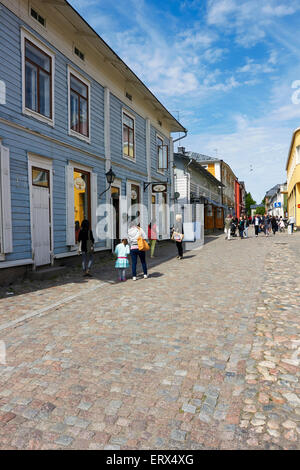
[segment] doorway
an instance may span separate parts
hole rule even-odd
[[[113,218],[112,223],[113,221],[112,232],[112,246],[114,252],[115,246],[119,243],[120,235],[120,188],[116,186],[112,186],[111,189],[111,194],[113,210]]]
[[[30,162],[29,167],[30,174],[31,212],[31,226],[32,248],[34,264],[36,267],[46,265],[51,263],[52,243],[52,219],[51,196],[51,174],[49,166],[43,166],[38,163]]]

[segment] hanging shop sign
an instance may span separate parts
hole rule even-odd
[[[167,190],[167,184],[163,183],[155,183],[153,184],[152,185],[152,192],[156,193],[160,193],[168,191]]]
[[[132,189],[131,192],[131,198],[132,200],[136,200],[138,197],[137,191],[134,189]]]
[[[75,188],[79,190],[85,190],[86,186],[86,184],[84,180],[83,181],[82,177],[77,177],[76,179],[75,177],[74,184]]]

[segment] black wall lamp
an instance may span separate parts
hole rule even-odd
[[[110,189],[111,185],[114,181],[116,176],[113,171],[111,167],[110,170],[105,174],[108,185],[109,184],[108,188],[99,195],[99,198],[106,192]]]

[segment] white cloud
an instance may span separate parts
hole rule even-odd
[[[245,117],[236,117],[237,128],[234,132],[227,134],[206,134],[206,133],[188,136],[185,142],[186,149],[214,156],[216,147],[218,150],[218,158],[221,158],[229,164],[240,181],[245,181],[246,185],[246,190],[251,192],[252,196],[260,203],[267,189],[286,180],[285,165],[291,137],[291,130],[287,127],[268,125],[263,125],[255,122],[249,123]],[[250,173],[250,165],[254,167]]]
[[[228,49],[224,48],[211,48],[213,49],[208,49],[204,52],[203,56],[204,60],[210,63],[215,63],[219,61],[228,51]]]
[[[261,0],[209,0],[207,6],[207,24],[221,29],[226,33],[235,34],[235,42],[245,47],[250,47],[265,39],[269,30],[269,26],[274,24],[274,19],[292,15],[300,10],[299,2],[295,0],[288,0],[284,3],[278,4],[278,0],[270,0],[266,6]]]
[[[249,74],[256,75],[260,73],[273,73],[275,70],[274,65],[276,64],[277,60],[277,56],[276,52],[273,51],[270,55],[269,59],[264,61],[263,63],[257,63],[253,61],[255,60],[248,58],[246,58],[246,64],[243,66],[238,68],[237,71],[239,73],[245,73]]]
[[[207,23],[210,25],[216,25],[221,26],[224,24],[224,20],[226,20],[227,15],[236,11],[237,6],[234,0],[221,0],[215,1],[213,0],[208,2],[208,6]]]

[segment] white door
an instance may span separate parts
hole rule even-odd
[[[49,171],[41,168],[32,167],[32,187],[31,194],[32,202],[31,200],[32,216],[32,242],[34,262],[35,266],[39,266],[49,264],[51,261],[51,218],[50,195],[50,190]]]

